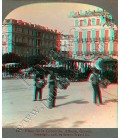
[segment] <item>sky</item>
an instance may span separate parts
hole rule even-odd
[[[11,12],[6,16],[6,19],[13,18],[13,19],[22,20],[26,22],[30,22],[34,24],[39,24],[43,26],[47,27],[54,30],[55,29],[56,29],[64,34],[69,34],[70,30],[74,24],[73,19],[69,18],[68,17],[68,16],[71,11],[75,11],[76,12],[82,10],[82,11],[93,10],[97,10],[98,7],[85,4],[71,3],[36,3],[38,4],[33,4],[27,5],[17,8]]]

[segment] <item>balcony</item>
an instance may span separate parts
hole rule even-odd
[[[100,40],[100,38],[95,38],[95,42],[99,42]]]
[[[93,40],[91,38],[87,38],[86,41],[87,42],[91,42]]]
[[[78,39],[78,42],[81,43],[83,42],[83,39]]]

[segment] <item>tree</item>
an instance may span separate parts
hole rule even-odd
[[[20,58],[17,54],[11,53],[5,53],[2,57],[2,62],[3,64],[10,63],[20,63]]]
[[[32,66],[38,64],[43,64],[41,65],[46,64],[46,62],[49,62],[49,58],[42,55],[32,55],[34,56],[29,56],[27,61],[27,65]]]

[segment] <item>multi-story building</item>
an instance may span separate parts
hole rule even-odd
[[[90,11],[82,12],[84,11],[76,12],[77,13],[72,12],[71,11],[70,16],[74,21],[74,27],[73,25],[74,31],[74,55],[78,56],[83,55],[88,55],[95,52],[98,53],[105,55],[114,55],[116,56],[118,52],[117,32],[117,27],[113,22],[112,16],[107,12],[103,10],[98,9],[97,11]]]
[[[73,42],[74,38],[73,40],[73,35],[63,35],[65,34],[61,35],[60,44],[60,51],[64,54],[69,54],[67,55],[71,57],[73,53],[74,49]]]
[[[25,22],[21,20],[9,19],[5,19],[3,23],[3,33],[2,38],[3,36],[2,50],[3,54],[12,52],[20,56],[28,56],[40,54],[46,55],[48,56],[50,52],[50,50],[54,49],[56,52],[60,51],[60,33],[56,30],[54,31],[47,28],[43,26],[29,23]]]

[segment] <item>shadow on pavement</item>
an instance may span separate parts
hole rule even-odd
[[[73,123],[72,128],[78,128],[79,126],[80,125],[86,122],[84,121],[77,121]]]
[[[57,99],[66,99],[66,97],[70,96],[68,95],[64,96],[57,96],[56,100]]]
[[[70,96],[68,95],[64,95],[66,96],[57,96],[56,99],[66,99],[67,96]],[[41,99],[44,100],[49,100],[47,98],[45,99]]]
[[[41,125],[39,125],[34,128],[62,128],[60,127],[61,125],[62,120],[63,122],[68,119],[65,117],[64,117],[60,119],[49,120],[45,122],[40,124]]]
[[[109,100],[105,100],[103,103],[116,102],[118,102],[118,99],[107,99]]]
[[[72,104],[85,104],[90,103],[88,101],[80,100],[75,100],[73,101],[67,102],[56,106],[56,107],[65,105]]]

